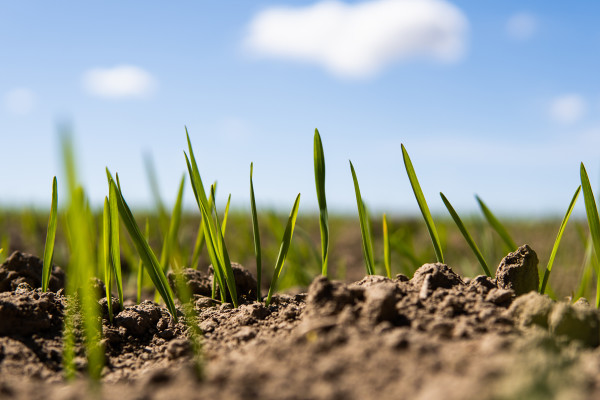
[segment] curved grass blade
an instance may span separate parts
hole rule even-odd
[[[505,244],[511,252],[517,249],[518,247],[506,229],[500,222],[479,196],[475,195],[477,201],[484,216],[490,225],[496,232],[501,238]]]
[[[427,204],[419,183],[413,166],[409,156],[403,144],[401,144],[402,153],[406,171],[419,207],[424,219],[433,244],[434,249],[438,263],[444,263],[444,261],[441,243],[432,217]]]
[[[110,230],[111,232],[110,224],[111,224],[109,200],[105,197],[103,212],[103,264],[106,295],[109,318],[111,325],[113,321],[113,313],[111,297],[112,287],[112,274],[111,265],[110,242]]]
[[[199,261],[200,255],[204,242],[204,232],[202,222],[199,225],[195,243],[194,248],[192,255],[191,268],[197,269]],[[209,199],[209,208],[213,209],[212,208],[212,199]],[[216,190],[217,184],[216,180],[213,184],[215,187],[215,192]]]
[[[221,229],[224,237],[225,234],[227,223],[230,205],[231,198],[231,194],[229,194],[228,199],[224,213],[223,221],[221,225]]]
[[[52,269],[52,261],[53,257],[56,233],[57,225],[57,180],[55,176],[53,179],[51,208],[47,231],[44,253],[42,277],[42,291],[46,292],[48,288]]]
[[[277,285],[277,283],[291,243],[296,220],[298,212],[300,197],[300,193],[297,196],[291,212],[289,216],[276,262],[269,290],[265,304],[267,306],[269,305]]]
[[[253,163],[251,163],[250,168],[250,198],[252,221],[254,244],[254,248],[256,259],[257,283],[257,300],[260,302],[262,299],[261,287],[262,277],[262,259],[260,237],[260,233],[257,214],[256,206],[253,183]]]
[[[580,168],[581,183],[585,204],[587,218],[597,262],[600,261],[600,220],[598,214],[595,198],[592,190],[586,170],[582,162]],[[596,306],[598,309],[600,306],[600,275],[597,270],[597,283]],[[597,263],[599,266],[600,262]]]
[[[215,275],[219,279],[222,300],[224,301],[225,281],[233,303],[236,308],[238,304],[237,297],[236,284],[225,244],[221,228],[218,222],[218,216],[216,208],[214,206],[214,220],[212,217],[208,199],[201,179],[188,132],[186,127],[186,133],[189,153],[190,157],[184,152],[186,158],[186,162],[190,176],[195,197],[201,211],[208,252],[214,267]],[[214,187],[210,190],[214,199]]]
[[[142,234],[120,190],[115,186],[115,181],[111,181],[111,185],[118,198],[118,207],[119,213],[128,232],[137,250],[140,257],[147,268],[147,270],[155,286],[159,292],[169,311],[174,320],[177,321],[177,312],[174,301],[172,292],[158,260]],[[118,183],[118,174],[116,177]]]
[[[110,225],[111,233],[110,231],[112,265],[116,281],[119,303],[122,309],[124,308],[123,297],[123,286],[120,255],[120,233],[118,199],[116,184],[109,182],[109,199],[110,219],[111,217]]]
[[[391,270],[391,261],[390,246],[390,242],[388,230],[388,226],[386,214],[384,212],[383,217],[383,233],[384,255],[384,264],[386,272],[388,278],[392,279]]]
[[[554,245],[546,268],[541,285],[540,289],[540,293],[544,294],[549,277],[556,254],[563,234],[567,223],[573,210],[582,187],[580,185],[575,192],[569,206],[567,211],[561,223]]]
[[[370,234],[368,214],[361,196],[360,190],[356,175],[352,162],[350,160],[350,167],[354,184],[356,198],[360,224],[362,241],[363,252],[367,274],[371,275],[375,275],[374,267],[373,248],[371,235]]]
[[[488,277],[492,276],[489,269],[487,264],[482,254],[457,213],[452,206],[443,193],[440,192],[440,195],[445,205],[457,226],[470,247],[477,258],[484,272]]]
[[[314,143],[314,160],[315,182],[320,214],[319,219],[319,223],[321,238],[321,249],[322,275],[327,277],[328,273],[329,232],[328,215],[325,192],[325,166],[324,153],[320,136],[319,131],[315,128]]]

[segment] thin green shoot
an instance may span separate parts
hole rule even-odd
[[[488,277],[492,276],[489,268],[481,252],[475,243],[472,237],[464,224],[457,213],[452,206],[443,193],[440,193],[441,198],[449,212],[464,238],[473,252],[477,258],[484,272]]]
[[[361,195],[359,186],[354,167],[350,160],[350,167],[353,179],[359,217],[361,232],[363,253],[365,261],[366,270],[368,275],[375,275],[374,265],[374,261],[372,239],[370,233],[368,214]]]
[[[277,286],[277,282],[280,276],[292,239],[294,229],[299,207],[300,198],[300,194],[298,194],[288,219],[277,258],[273,275],[265,304],[266,306],[270,305],[274,292]]]
[[[257,300],[260,301],[262,300],[261,286],[262,278],[262,256],[261,251],[260,232],[258,223],[258,219],[254,192],[253,181],[253,163],[251,163],[250,168],[250,198],[253,234],[254,244],[254,249],[256,260],[257,282]]]
[[[382,221],[383,231],[384,258],[384,264],[386,272],[388,278],[392,279],[391,268],[391,262],[390,243],[387,218],[386,214],[384,212]]]
[[[507,247],[511,252],[517,249],[517,245],[510,235],[507,230],[478,195],[474,195],[484,216],[490,225],[503,241]]]
[[[217,219],[212,217],[208,199],[199,172],[195,158],[190,138],[186,127],[186,133],[190,157],[184,152],[195,198],[202,215],[202,222],[207,245],[207,249],[215,272],[215,275],[221,282],[226,281],[232,301],[236,308],[238,304],[236,285],[235,280],[222,233],[222,231],[218,223]],[[225,301],[226,297],[224,284],[220,284],[221,294],[221,300]],[[215,218],[217,216],[216,208],[213,201],[214,214]]]
[[[321,253],[322,275],[327,277],[328,273],[329,232],[328,213],[325,192],[325,166],[324,153],[320,136],[319,131],[315,128],[314,143],[314,166],[316,190],[319,207],[319,223],[321,238]]]
[[[596,203],[586,170],[583,163],[581,163],[580,172],[582,189],[585,202],[586,213],[589,227],[592,239],[593,246],[597,261],[600,261],[600,220],[598,214]],[[598,309],[600,306],[600,275],[599,271],[596,271],[597,277],[596,306]],[[597,262],[596,265],[600,265],[600,262]]]
[[[52,192],[52,198],[50,215],[47,230],[43,261],[42,284],[42,291],[47,292],[52,270],[52,262],[53,258],[55,241],[57,226],[57,180],[55,176],[53,179]]]
[[[145,265],[150,276],[155,286],[159,292],[173,319],[177,322],[177,312],[172,293],[165,275],[157,258],[146,240],[142,234],[132,214],[130,209],[123,196],[120,187],[120,183],[118,189],[114,180],[111,179],[109,173],[109,182],[111,189],[117,195],[119,214],[135,246],[142,261]],[[118,173],[116,177],[118,183]]]
[[[567,211],[562,221],[547,265],[543,278],[540,289],[540,293],[543,294],[545,293],[546,287],[552,267],[559,245],[567,223],[573,210],[582,187],[580,185],[576,190],[573,196]]]
[[[110,207],[108,197],[105,197],[103,212],[103,256],[104,278],[108,311],[110,323],[113,324],[113,313],[111,297],[112,287],[112,277],[110,245],[110,234],[111,230],[110,226],[111,222],[110,211]]]
[[[141,301],[142,292],[144,281],[144,266],[141,257],[138,262],[136,285],[137,290],[136,293],[136,303],[140,305]],[[150,219],[146,218],[145,227],[145,238],[149,243],[150,235],[150,225],[149,220]]]
[[[199,225],[195,243],[192,255],[192,259],[191,264],[192,268],[197,269],[200,257],[200,255],[204,242],[204,232],[202,222]],[[209,206],[212,210],[213,205],[212,204],[212,199],[209,199]],[[217,184],[216,180],[213,184],[216,192]]]
[[[170,218],[167,235],[164,237],[161,254],[160,263],[165,274],[168,270],[169,264],[171,262],[171,258],[175,250],[177,243],[177,237],[179,230],[181,221],[182,209],[182,202],[184,190],[185,178],[184,174],[181,179],[175,203]]]
[[[223,221],[221,225],[221,229],[224,236],[225,234],[227,223],[229,213],[231,198],[231,194],[229,194],[224,213]]]
[[[402,153],[406,171],[419,207],[425,221],[434,249],[438,263],[444,263],[444,259],[440,239],[430,212],[418,180],[413,166],[407,151],[403,144],[401,144]]]
[[[112,263],[111,263],[116,281],[119,303],[122,310],[124,308],[123,291],[123,285],[121,268],[120,241],[120,231],[119,218],[118,197],[116,185],[111,184],[109,179],[109,192],[110,226],[110,247]]]

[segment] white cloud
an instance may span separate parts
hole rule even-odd
[[[519,13],[510,17],[507,22],[506,27],[507,34],[514,39],[521,40],[526,40],[532,37],[536,33],[538,26],[537,19],[533,15],[525,13]]]
[[[251,22],[244,45],[255,55],[301,61],[320,65],[336,75],[349,78],[361,78],[374,75],[390,64],[396,61],[417,58],[426,58],[445,63],[460,61],[465,52],[468,27],[468,20],[457,7],[443,0],[376,0],[351,5],[335,0],[327,0],[305,7],[279,7],[269,8],[256,15]]]
[[[28,114],[32,111],[35,106],[37,96],[35,94],[32,90],[25,88],[15,88],[4,95],[3,101],[5,109],[12,114],[19,115],[23,116]]]
[[[155,90],[157,85],[155,78],[150,73],[139,67],[128,65],[122,65],[111,68],[94,68],[85,72],[83,76],[83,85],[85,89],[89,94],[100,97],[113,98],[142,98],[150,96]]]
[[[577,94],[565,94],[552,100],[549,110],[551,117],[555,120],[562,123],[574,123],[581,119],[587,111],[587,103],[583,97]]]

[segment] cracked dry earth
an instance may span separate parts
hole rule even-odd
[[[269,308],[253,300],[255,279],[240,266],[234,266],[238,291],[245,294],[239,309],[208,299],[212,276],[195,270],[185,270],[185,279],[192,292],[202,334],[203,374],[199,379],[194,373],[192,352],[183,323],[175,323],[165,309],[147,300],[138,305],[130,303],[116,315],[112,325],[107,319],[105,298],[99,301],[106,359],[101,386],[91,390],[83,372],[73,383],[64,382],[61,366],[62,336],[62,315],[67,300],[61,293],[65,275],[55,266],[49,293],[40,292],[41,261],[36,257],[16,252],[0,268],[0,398],[33,399],[77,399],[81,398],[132,399],[546,399],[600,399],[600,313],[582,299],[575,303],[555,302],[534,292],[538,285],[537,256],[526,244],[503,259],[493,280],[482,275],[472,279],[461,278],[444,264],[425,264],[410,278],[399,274],[394,280],[372,275],[350,285],[317,276],[304,295],[277,295]],[[80,348],[76,362],[80,371],[85,371],[85,359]]]

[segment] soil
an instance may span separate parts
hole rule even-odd
[[[538,286],[537,255],[526,244],[503,259],[494,279],[483,276],[468,279],[460,277],[446,264],[424,264],[411,279],[401,274],[394,279],[371,275],[351,284],[316,277],[305,294],[276,294],[270,307],[256,301],[254,277],[237,264],[235,276],[242,297],[238,309],[209,298],[212,274],[190,269],[183,274],[193,294],[201,336],[202,374],[198,374],[185,323],[175,323],[165,308],[147,300],[138,305],[129,300],[110,324],[105,297],[99,301],[106,361],[100,385],[92,385],[85,376],[86,361],[81,346],[77,353],[78,378],[67,383],[62,368],[62,317],[68,300],[63,294],[64,273],[54,266],[50,292],[40,292],[41,260],[16,251],[0,267],[0,398],[31,399],[77,399],[81,398],[132,399],[403,399],[600,399],[600,312],[584,301],[556,302],[535,292]],[[118,303],[111,299],[118,312]]]

